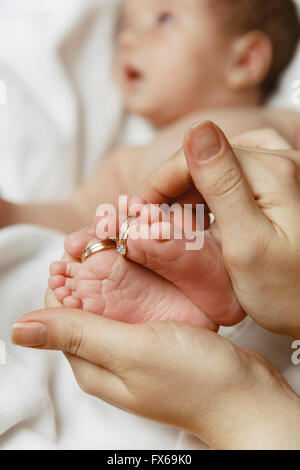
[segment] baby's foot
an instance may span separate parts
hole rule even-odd
[[[189,251],[185,248],[190,241],[185,238],[179,239],[166,240],[162,238],[158,239],[132,239],[129,234],[127,258],[142,265],[168,280],[180,290],[210,318],[218,325],[231,326],[240,322],[245,316],[232,288],[231,282],[224,265],[218,232],[217,228],[205,233],[205,241],[203,249],[196,251]],[[150,206],[144,205],[138,218],[129,218],[130,231],[146,224],[148,233],[161,233],[164,228],[165,233],[174,232],[174,225],[170,222],[161,222],[161,211],[156,209],[149,218]],[[112,226],[117,223],[111,215],[105,218],[106,226]],[[98,227],[105,226],[97,224],[97,238],[105,238],[106,234]],[[74,252],[74,239],[70,238],[69,243],[69,249]],[[77,241],[77,249],[81,248],[85,242],[82,236],[81,243]]]
[[[125,259],[117,253],[115,249],[110,249],[96,254],[87,259],[84,263],[77,262],[58,262],[51,265],[50,272],[49,287],[53,290],[56,297],[64,306],[71,308],[81,308],[92,313],[98,314],[119,321],[134,323],[163,320],[187,322],[205,328],[216,331],[217,327],[200,309],[171,283],[147,269]],[[66,248],[73,257],[80,257],[87,243],[94,236],[84,233],[80,233],[71,236],[67,241]]]

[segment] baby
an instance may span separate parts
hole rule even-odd
[[[157,128],[157,136],[150,145],[142,147],[125,147],[114,149],[93,173],[90,179],[81,186],[65,201],[60,203],[19,205],[0,199],[1,221],[2,227],[15,224],[38,224],[68,233],[89,225],[97,206],[102,202],[117,203],[119,194],[137,194],[144,178],[181,147],[184,133],[194,122],[209,120],[216,122],[230,137],[259,128],[273,128],[289,141],[294,148],[300,148],[300,119],[297,113],[275,111],[261,106],[275,89],[282,73],[292,58],[298,41],[300,28],[296,8],[292,0],[125,0],[118,25],[115,69],[122,92],[126,109],[145,118]]]
[[[281,74],[291,59],[299,37],[300,27],[294,4],[288,0],[238,0],[143,0],[126,0],[118,26],[118,48],[116,60],[116,71],[127,109],[146,118],[158,128],[158,136],[151,146],[140,148],[125,148],[115,151],[88,182],[70,199],[65,207],[49,206],[43,221],[52,227],[59,216],[63,219],[55,227],[67,230],[73,226],[75,215],[82,226],[89,223],[92,208],[102,201],[115,202],[121,192],[136,193],[142,180],[165,159],[181,146],[184,132],[193,122],[209,118],[215,121],[231,136],[256,128],[273,127],[296,149],[300,144],[297,140],[300,128],[299,116],[295,113],[271,111],[261,106],[275,88]],[[79,308],[118,320],[132,323],[153,320],[184,321],[216,331],[219,325],[229,326],[238,323],[245,316],[232,291],[229,278],[219,256],[215,257],[215,266],[205,265],[199,252],[185,250],[186,240],[133,240],[129,237],[127,254],[132,263],[111,249],[94,255],[82,263],[76,261],[55,263],[51,265],[49,284],[59,302],[69,308]],[[71,235],[66,241],[66,251],[73,258],[80,259],[87,244],[105,236],[95,225],[87,231]],[[144,201],[131,197],[128,210],[137,202],[140,206],[140,216],[130,219],[130,226],[142,223],[151,226],[160,223],[161,212],[150,222]],[[217,236],[205,240],[217,254],[219,241]],[[35,217],[41,216],[39,207],[33,207]],[[170,228],[175,229],[171,221]]]

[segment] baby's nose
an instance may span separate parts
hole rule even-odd
[[[124,50],[130,50],[134,48],[135,48],[138,43],[138,35],[132,30],[126,30],[128,31],[124,31],[120,36],[119,41],[120,47]]]

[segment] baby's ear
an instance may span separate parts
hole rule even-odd
[[[259,86],[267,76],[272,64],[273,56],[273,46],[271,41],[265,33],[258,31],[252,31],[235,40],[233,44],[229,60],[229,67],[227,77],[227,84],[231,89],[241,91]]]

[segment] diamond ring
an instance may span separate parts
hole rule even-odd
[[[121,226],[119,234],[119,237],[117,241],[117,252],[123,256],[126,256],[128,250],[127,243],[128,238],[129,234],[129,229],[130,229],[128,220],[126,220]]]

